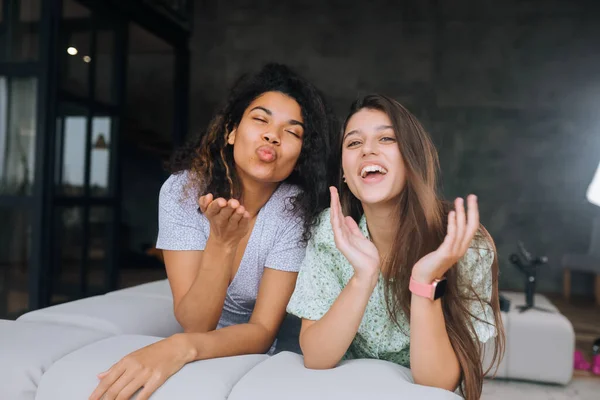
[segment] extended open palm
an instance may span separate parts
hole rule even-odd
[[[444,240],[438,249],[422,257],[413,267],[413,278],[429,283],[434,280],[443,277],[450,268],[457,263],[459,259],[463,257],[467,251],[473,238],[479,227],[479,214],[476,196],[470,195],[468,198],[468,218],[465,212],[464,201],[460,198],[455,200],[455,211],[451,211],[448,216],[447,234]]]
[[[372,242],[363,235],[356,222],[349,216],[344,217],[339,199],[339,195],[336,188],[332,187],[330,189],[331,196],[330,213],[330,218],[336,246],[341,253],[346,257],[355,270],[355,275],[360,278],[368,279],[372,279],[374,275],[378,274],[380,267],[380,258],[378,250]]]

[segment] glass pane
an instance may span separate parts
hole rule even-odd
[[[35,153],[36,125],[37,78],[12,78],[0,77],[0,193],[15,195],[29,195],[33,184]]]
[[[39,49],[41,5],[41,0],[16,0],[10,1],[4,0],[0,0],[0,61],[16,62],[33,61],[37,61],[39,57]]]
[[[107,264],[109,260],[110,239],[112,236],[112,209],[105,207],[92,207],[90,210],[89,222],[90,220],[90,237],[88,253],[89,260],[88,289],[91,294],[101,293],[105,289]]]
[[[59,51],[61,67],[60,70],[60,76],[61,88],[65,91],[71,94],[84,97],[88,96],[89,92],[88,83],[91,44],[91,14],[89,10],[73,0],[64,0],[63,5],[62,18],[60,28],[60,40]]]
[[[123,132],[124,140],[134,146],[133,150],[148,156],[168,158],[168,154],[172,145],[174,110],[174,55],[172,46],[162,40],[151,33],[135,24],[130,24],[130,31],[127,79],[127,96],[125,113],[128,117]]]
[[[90,176],[90,192],[92,196],[100,196],[109,194],[110,184],[109,176],[110,156],[111,131],[112,125],[112,117],[103,116],[101,117],[94,117],[92,123],[92,136]]]
[[[12,61],[34,61],[38,59],[39,55],[39,43],[41,20],[41,0],[20,0],[12,3],[18,7],[18,19],[13,26],[12,39]]]
[[[0,243],[0,318],[15,318],[27,311],[28,307],[28,282],[29,250],[31,243],[30,215],[26,209],[0,208]]]
[[[53,276],[54,280],[53,285],[53,291],[51,299],[51,303],[60,303],[80,296],[80,274],[82,262],[83,230],[83,207],[62,207],[56,209],[56,218],[54,239],[55,258]]]
[[[95,90],[96,90],[95,97],[100,102],[114,104],[116,99],[115,96],[113,78],[115,58],[115,33],[111,30],[101,30],[97,32],[96,56],[94,60],[96,69]]]
[[[65,106],[65,113],[59,117],[58,126],[63,129],[57,132],[58,141],[57,139],[58,154],[61,161],[57,164],[60,169],[57,173],[58,183],[57,193],[64,195],[71,196],[83,195],[84,190],[85,164],[85,153],[87,134],[87,112],[84,108],[76,107],[69,107],[68,111]]]
[[[0,62],[6,61],[8,52],[7,39],[7,21],[5,17],[6,12],[6,8],[8,4],[9,0],[0,0]]]

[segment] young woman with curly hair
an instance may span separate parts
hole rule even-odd
[[[90,399],[128,398],[143,386],[137,399],[146,399],[173,374],[190,361],[245,354],[272,352],[277,332],[285,316],[285,309],[294,288],[298,270],[304,256],[306,243],[320,213],[328,204],[328,168],[331,132],[336,131],[336,121],[319,90],[286,67],[270,63],[255,75],[242,77],[234,86],[224,107],[211,122],[205,135],[190,144],[173,159],[171,175],[160,190],[158,248],[163,250],[167,273],[173,296],[175,316],[185,331],[131,353],[99,376],[100,382]]]

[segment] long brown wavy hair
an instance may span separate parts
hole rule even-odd
[[[416,117],[394,99],[373,93],[354,102],[344,123],[337,151],[341,152],[344,133],[349,119],[361,109],[379,110],[387,114],[392,124],[402,156],[406,172],[406,183],[399,200],[395,214],[398,220],[392,252],[385,260],[386,264],[382,270],[386,271],[387,283],[385,293],[390,318],[398,325],[398,316],[401,312],[410,320],[411,293],[408,289],[412,267],[420,259],[440,246],[446,234],[448,213],[453,208],[452,204],[441,199],[437,192],[437,177],[439,169],[439,159],[433,142]],[[497,252],[492,237],[481,225],[473,242],[494,254],[492,266],[492,292],[490,300],[481,298],[469,282],[459,281],[457,266],[453,266],[446,274],[448,283],[446,292],[441,301],[448,335],[460,365],[461,371],[460,387],[461,393],[467,400],[480,398],[484,377],[494,365],[498,366],[504,353],[505,335],[499,307]],[[484,349],[477,339],[472,321],[478,318],[470,313],[469,304],[472,300],[490,306],[493,311],[494,324],[497,332],[494,342],[493,356],[489,368],[484,372],[482,362]],[[363,214],[362,204],[342,182],[343,169],[339,166],[338,186],[344,213],[359,221]],[[336,159],[341,160],[341,155]]]

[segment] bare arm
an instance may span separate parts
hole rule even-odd
[[[460,377],[460,366],[456,355],[449,339],[446,329],[441,300],[434,301],[413,294],[411,300],[410,335],[410,347],[411,369],[415,383],[442,388],[452,391],[456,390]]]
[[[443,388],[451,391],[455,390],[460,380],[461,368],[449,338],[443,313],[441,300],[434,301],[413,294],[411,298],[410,337],[410,346],[411,369],[415,383],[428,386]],[[463,199],[455,199],[455,211],[451,211],[448,216],[448,223],[447,234],[443,242],[437,250],[428,254],[419,260],[413,268],[412,275],[415,280],[428,284],[441,277],[464,256],[479,226],[479,215],[476,196],[469,196],[468,221],[466,215]]]
[[[256,305],[249,323],[232,326],[209,332],[199,332],[177,334],[130,353],[106,371],[98,375],[100,382],[90,397],[91,400],[123,398],[128,399],[139,390],[137,399],[148,399],[167,379],[178,371],[187,363],[197,360],[229,356],[266,352],[272,344],[285,314],[285,309],[295,285],[297,273],[280,271],[266,268],[259,289]]]
[[[207,332],[215,329],[220,318],[225,297],[232,271],[232,266],[240,241],[249,231],[250,217],[244,207],[236,200],[232,199],[228,201],[222,198],[214,200],[210,194],[200,198],[200,207],[202,212],[210,222],[210,231],[204,251],[165,251],[164,258],[174,301],[174,310],[176,318],[186,332]]]
[[[347,351],[357,332],[362,319],[369,299],[374,289],[376,282],[360,281],[355,275],[345,287],[328,312],[319,321],[314,321],[303,319],[300,337],[300,344],[304,357],[305,367],[314,369],[327,369],[335,367]]]
[[[331,188],[331,197],[330,220],[336,246],[348,260],[354,269],[354,275],[333,302],[331,306],[317,322],[303,319],[300,337],[300,343],[304,356],[305,367],[316,369],[324,369],[333,368],[340,361],[352,342],[358,330],[370,297],[377,283],[380,271],[379,267],[380,261],[378,252],[374,245],[362,235],[355,221],[343,215],[336,188]]]
[[[235,249],[228,249],[222,246],[209,237],[204,251],[164,251],[164,256],[167,274],[173,295],[175,317],[184,329],[185,332],[206,332],[215,329],[220,318],[228,285],[235,253]]]
[[[254,310],[248,323],[235,325],[204,333],[194,333],[184,334],[187,338],[186,342],[190,349],[190,361],[246,354],[255,354],[264,353],[269,350],[274,341],[280,326],[285,316],[285,308],[294,289],[297,273],[281,271],[265,268]]]

